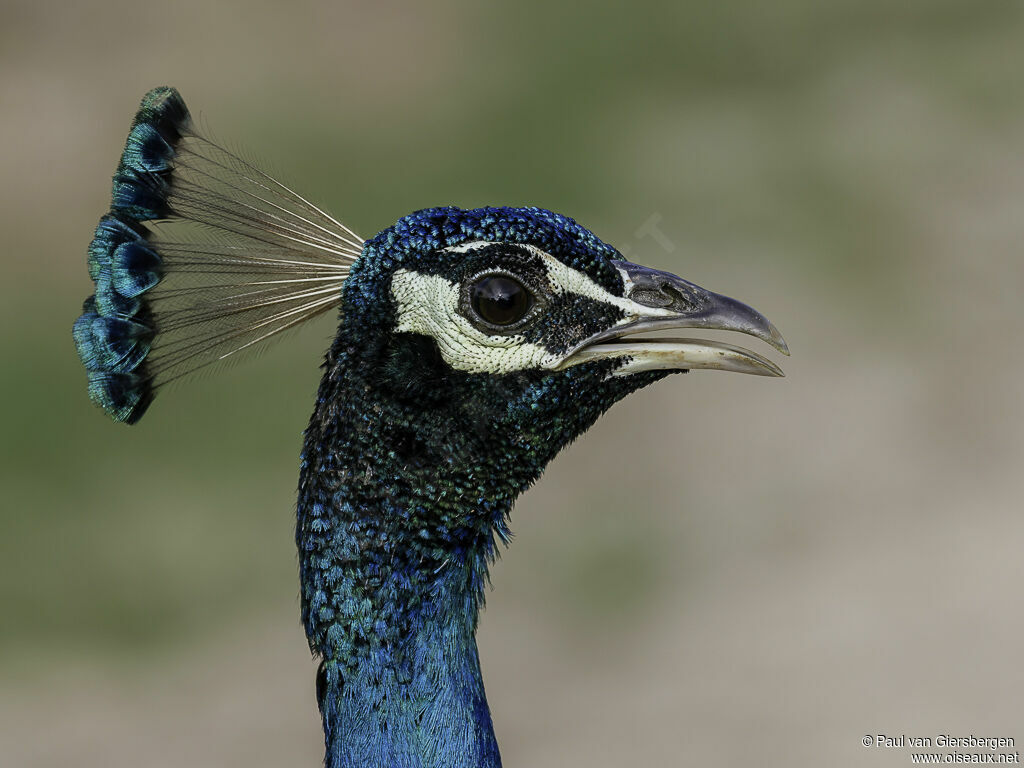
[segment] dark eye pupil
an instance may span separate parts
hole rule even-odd
[[[520,283],[509,277],[501,275],[494,275],[483,278],[471,287],[471,302],[474,310],[485,322],[498,326],[505,326],[516,322],[524,317],[532,305],[532,296]]]

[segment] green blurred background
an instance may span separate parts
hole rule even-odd
[[[636,259],[753,303],[782,328],[793,350],[785,381],[705,373],[670,378],[622,403],[558,460],[513,513],[517,541],[497,565],[480,635],[482,661],[505,765],[908,765],[908,751],[864,749],[864,733],[1012,736],[1024,741],[1022,639],[1024,408],[1021,398],[1024,271],[1024,21],[1021,3],[881,0],[571,3],[49,2],[0,2],[0,261],[3,433],[0,468],[0,766],[317,766],[322,752],[311,664],[299,624],[292,522],[299,444],[333,326],[329,318],[291,336],[259,358],[166,391],[138,427],[114,425],[88,403],[69,328],[90,288],[83,251],[108,201],[110,178],[138,99],[153,85],[175,84],[217,138],[244,148],[366,237],[413,209],[434,205],[533,204],[569,214]]]

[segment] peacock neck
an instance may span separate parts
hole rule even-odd
[[[299,532],[305,622],[313,649],[323,659],[318,680],[318,698],[322,714],[329,767],[394,766],[413,768],[495,768],[501,763],[485,696],[475,638],[478,616],[494,542],[489,534],[465,529],[446,532],[417,526],[421,535],[406,526],[427,510],[414,502],[382,498],[373,503],[359,482],[335,488],[311,487],[304,474],[305,493],[299,507]],[[449,546],[440,549],[432,536],[447,538]]]
[[[328,766],[399,766],[411,768],[493,768],[501,763],[485,698],[474,637],[488,571],[499,542],[509,539],[507,518],[514,499],[535,481],[552,457],[630,388],[610,380],[606,394],[594,397],[587,379],[607,372],[578,366],[553,376],[530,370],[500,375],[455,373],[444,364],[432,339],[384,331],[390,318],[373,314],[387,301],[362,299],[356,268],[346,283],[345,306],[352,306],[352,318],[343,321],[325,363],[317,403],[305,435],[300,477],[297,532],[304,625],[313,651],[323,659],[318,687],[326,737]]]
[[[335,626],[336,639],[328,629],[328,642],[348,647],[323,662],[319,690],[329,768],[380,766],[411,768],[498,768],[500,758],[484,690],[474,635],[477,611],[472,585],[478,565],[468,562],[451,562],[443,566],[431,589],[407,595],[402,608],[392,601],[353,608],[361,620],[346,633],[343,623]],[[360,589],[343,590],[345,601],[367,600]]]
[[[515,494],[507,485],[499,486],[469,458],[482,452],[438,411],[417,400],[381,396],[379,379],[369,386],[365,370],[340,354],[329,359],[317,407],[306,434],[301,469],[297,527],[304,622],[312,650],[323,659],[317,685],[329,767],[394,766],[413,768],[497,768],[500,758],[482,682],[475,635],[485,585],[498,540],[506,535],[506,518]]]

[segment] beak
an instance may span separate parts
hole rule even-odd
[[[723,370],[757,375],[781,377],[785,374],[775,363],[756,353],[730,344],[693,339],[671,338],[626,338],[642,332],[696,328],[735,331],[760,338],[785,355],[789,355],[788,346],[776,327],[756,310],[734,299],[711,292],[672,274],[623,261],[614,261],[625,283],[624,304],[628,316],[611,328],[593,335],[571,350],[556,366],[560,370],[585,362],[604,359],[625,359],[614,371],[613,376],[627,375],[644,371],[706,369]]]

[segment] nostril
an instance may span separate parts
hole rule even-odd
[[[664,290],[658,290],[647,288],[637,288],[630,293],[629,298],[634,301],[645,306],[662,308],[670,306],[673,302],[673,298],[666,294]]]
[[[629,294],[629,298],[642,305],[655,308],[669,308],[682,312],[687,312],[699,309],[700,303],[690,294],[676,285],[666,281],[659,284],[657,288],[647,287],[637,287]]]
[[[661,291],[668,299],[668,305],[679,311],[692,311],[698,308],[699,304],[694,299],[694,298],[681,290],[675,285],[667,283],[663,283],[661,287]]]

